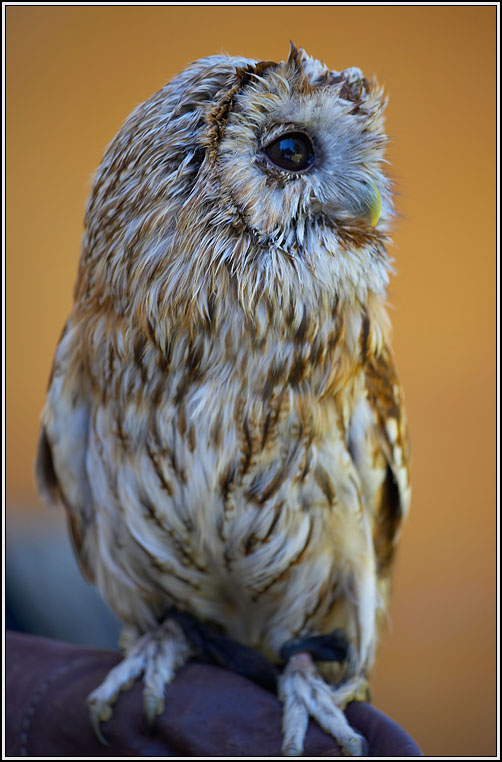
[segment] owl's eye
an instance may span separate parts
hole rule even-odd
[[[300,172],[309,169],[314,162],[315,158],[314,149],[311,140],[307,134],[298,132],[291,132],[284,134],[270,143],[264,148],[264,152],[271,163],[280,168],[292,172]]]

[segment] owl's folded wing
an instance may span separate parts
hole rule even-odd
[[[66,347],[69,333],[67,329],[59,344],[54,363],[45,406],[42,416],[42,425],[38,445],[35,468],[36,480],[41,494],[50,504],[61,502],[65,506],[70,532],[82,571],[89,581],[93,581],[92,567],[89,556],[92,545],[89,535],[94,519],[86,462],[90,421],[90,409],[86,394],[82,388],[79,375],[67,373],[68,354]]]
[[[385,346],[383,351],[369,359],[364,369],[365,395],[354,411],[349,432],[349,447],[360,476],[366,505],[372,517],[373,537],[379,577],[387,574],[390,570],[402,520],[407,515],[410,501],[409,466],[409,444],[406,419],[403,404],[403,393],[397,377],[390,348]]]

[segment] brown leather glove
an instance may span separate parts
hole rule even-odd
[[[120,695],[111,720],[101,726],[110,746],[99,743],[91,728],[85,699],[121,658],[119,653],[79,647],[35,636],[8,632],[6,638],[6,756],[88,757],[147,756],[202,757],[251,756],[280,757],[282,707],[274,695],[244,677],[219,667],[192,661],[180,670],[175,680],[166,690],[166,709],[152,730],[148,728],[143,712],[140,680],[130,691]],[[395,757],[420,756],[421,752],[413,740],[394,722],[369,704],[354,702],[347,707],[346,714],[351,725],[366,737],[372,756]],[[342,756],[336,743],[311,720],[305,744],[305,756]]]

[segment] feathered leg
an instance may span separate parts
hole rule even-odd
[[[314,718],[323,729],[334,737],[346,756],[365,756],[368,750],[367,741],[350,726],[342,710],[348,702],[354,699],[360,699],[367,688],[367,683],[364,677],[354,677],[339,686],[332,686],[325,682],[316,670],[311,655],[301,651],[290,658],[279,680],[279,696],[284,706],[283,713],[283,739],[282,754],[286,756],[302,756],[309,717]]]

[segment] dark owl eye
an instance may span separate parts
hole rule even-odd
[[[311,167],[315,158],[312,142],[307,134],[298,132],[292,132],[284,134],[270,143],[264,148],[264,152],[270,162],[282,169],[292,172],[301,172]]]

